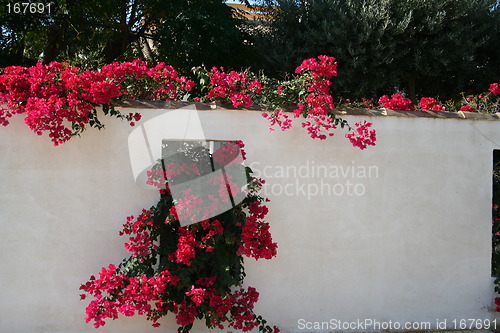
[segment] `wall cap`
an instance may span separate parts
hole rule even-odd
[[[394,110],[385,108],[373,109],[345,107],[333,109],[334,114],[339,116],[352,115],[356,115],[376,117],[397,117],[420,118],[449,119],[483,120],[494,121],[500,119],[500,113],[491,114],[461,111],[456,112],[438,111],[425,111],[417,110],[413,111],[403,110]],[[203,111],[216,110],[254,111],[266,111],[265,107],[257,105],[247,108],[234,108],[230,103],[211,103],[191,102],[173,101],[123,100],[115,104],[118,107],[125,108],[148,109],[178,109],[194,104],[197,110]]]

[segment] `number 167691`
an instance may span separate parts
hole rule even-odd
[[[7,11],[10,15],[11,13],[18,14],[37,14],[35,13],[41,14],[46,13],[51,14],[51,3],[46,4],[39,2],[32,2],[34,3],[26,2],[17,2],[15,3],[7,3]]]

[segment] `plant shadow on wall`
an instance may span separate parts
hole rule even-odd
[[[279,332],[279,328],[269,326],[264,318],[253,313],[253,307],[260,294],[252,287],[241,288],[245,274],[242,256],[270,259],[277,254],[277,244],[272,241],[269,226],[264,220],[268,210],[265,204],[268,200],[258,196],[263,180],[252,177],[250,168],[242,166],[244,154],[242,141],[215,143],[216,147],[207,146],[199,142],[164,142],[163,158],[148,172],[148,184],[157,187],[160,193],[160,201],[149,209],[144,209],[140,215],[128,217],[120,234],[129,237],[124,247],[133,254],[117,266],[111,265],[104,267],[97,277],[93,276],[79,288],[93,297],[87,308],[87,322],[94,321],[94,327],[103,326],[107,318],[116,319],[120,313],[126,316],[146,315],[155,327],[160,326],[158,320],[171,312],[175,315],[179,332],[188,333],[196,319],[204,319],[207,327],[212,328],[226,326],[247,331],[257,328],[263,332]],[[174,154],[166,154],[164,148],[170,144]],[[82,294],[81,298],[86,299],[86,294]],[[242,190],[242,175],[244,186]]]

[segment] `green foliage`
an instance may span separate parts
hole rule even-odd
[[[90,0],[84,1],[56,0],[51,2],[50,14],[48,10],[41,13],[9,13],[6,5],[0,5],[0,67],[15,65],[30,66],[37,62],[66,61],[84,68],[96,68],[113,61],[129,61],[136,58],[158,62],[165,60],[180,69],[189,69],[194,66],[203,65],[245,66],[251,54],[245,46],[246,37],[236,28],[237,21],[222,0],[191,0],[187,1],[175,0]]]
[[[105,56],[104,51],[107,43],[112,40],[113,35],[117,30],[117,15],[123,7],[123,4],[108,0],[100,1],[91,0],[83,2],[77,1],[55,0],[50,8],[50,14],[48,10],[38,14],[8,13],[6,7],[2,6],[0,10],[1,28],[3,33],[2,38],[2,47],[1,51],[6,57],[1,66],[9,65],[32,64],[40,60],[46,63],[57,60],[62,61],[72,60],[75,64],[83,64],[87,67],[94,65],[102,64],[102,60]]]
[[[367,97],[372,98],[399,90],[405,90],[413,97],[427,95],[448,98],[453,94],[461,91],[481,89],[490,82],[495,82],[500,74],[498,65],[499,11],[496,0],[322,0],[312,1],[278,0],[265,3],[279,5],[270,32],[259,37],[259,45],[268,50],[267,62],[269,68],[274,69],[276,75],[289,72],[303,59],[321,54],[332,54],[337,58],[339,65],[339,75],[332,88],[343,96],[351,98]]]
[[[177,1],[170,1],[175,10],[164,11],[163,22],[154,33],[155,45],[160,56],[167,56],[169,64],[173,65],[180,70],[186,72],[195,65],[203,65],[209,68],[213,66],[221,66],[233,68],[247,67],[250,63],[251,47],[243,42],[250,38],[237,28],[237,20],[233,19],[230,8],[222,1],[190,0],[181,0]]]

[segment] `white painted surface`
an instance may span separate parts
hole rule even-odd
[[[246,284],[254,286],[261,294],[256,311],[281,327],[283,332],[307,332],[306,323],[373,319],[381,323],[429,322],[434,326],[446,319],[449,327],[454,319],[493,319],[493,281],[490,276],[491,202],[492,151],[500,146],[500,122],[387,117],[371,117],[378,134],[377,146],[361,151],[351,146],[340,131],[335,137],[324,141],[311,140],[298,124],[288,131],[268,133],[266,121],[258,111],[203,111],[199,113],[205,136],[211,139],[240,139],[245,142],[249,165],[269,181],[265,189],[271,199],[269,219],[274,239],[279,243],[278,256],[270,261],[246,259]],[[109,120],[104,131],[90,130],[60,147],[53,147],[47,138],[33,135],[19,118],[0,130],[0,298],[0,332],[17,333],[95,332],[93,326],[84,322],[86,301],[79,301],[79,286],[104,266],[119,262],[128,255],[118,234],[126,217],[156,203],[157,194],[136,184],[129,157],[128,136],[133,129],[124,122]],[[175,332],[175,317],[164,318],[161,329],[155,329],[143,318],[137,316],[109,322],[96,332]],[[144,110],[142,123],[171,110]],[[192,332],[208,331],[199,323]],[[345,116],[351,124],[363,118]]]

